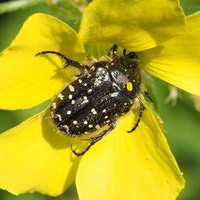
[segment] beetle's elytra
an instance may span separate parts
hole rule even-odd
[[[51,117],[58,129],[69,137],[75,137],[90,134],[108,124],[108,128],[105,129],[97,135],[90,137],[90,144],[85,150],[79,153],[75,150],[71,150],[78,156],[83,155],[91,146],[101,139],[108,133],[115,128],[117,119],[128,112],[131,108],[134,102],[135,98],[138,98],[138,95],[141,90],[141,76],[138,56],[133,52],[126,54],[125,49],[123,57],[117,54],[117,47],[115,44],[112,49],[112,59],[104,61],[99,61],[94,63],[90,66],[83,65],[75,61],[69,59],[60,53],[53,51],[42,51],[35,55],[46,54],[55,54],[61,57],[65,60],[65,68],[69,65],[80,68],[81,72],[77,77],[77,79],[66,87],[54,100],[50,108]],[[140,104],[140,111],[138,119],[134,127],[129,132],[131,132],[135,130],[139,124],[143,111],[145,108],[139,99]]]

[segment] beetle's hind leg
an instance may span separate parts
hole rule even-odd
[[[146,108],[142,102],[141,102],[139,98],[138,97],[140,106],[139,113],[139,115],[137,120],[134,126],[131,130],[130,130],[126,132],[130,133],[136,130],[137,126],[138,127],[142,117],[143,113]]]
[[[64,64],[63,62],[64,68],[68,66],[72,66],[80,69],[83,70],[84,67],[85,69],[85,66],[80,64],[79,62],[72,60],[68,58],[64,55],[59,52],[53,51],[40,51],[42,52],[38,52],[35,56],[41,55],[44,54],[54,54],[60,57],[65,60]]]
[[[85,140],[90,140],[90,142],[88,146],[81,152],[80,153],[78,152],[77,151],[78,146],[74,149],[73,150],[71,146],[71,148],[72,152],[77,156],[81,156],[85,154],[95,143],[99,141],[106,135],[110,132],[116,127],[116,123],[114,122],[117,120],[115,120],[111,123],[110,124],[108,128],[97,135],[88,139]]]

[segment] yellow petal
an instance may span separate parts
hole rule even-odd
[[[35,191],[54,196],[60,194],[74,181],[77,168],[80,158],[73,156],[71,150],[69,140],[62,138],[65,137],[55,132],[52,128],[49,121],[46,116],[38,115],[26,121],[14,128],[0,135],[0,188],[8,191],[16,195],[27,192],[33,192]]]
[[[62,60],[55,55],[45,55],[35,56],[39,51],[52,50],[60,52],[66,55],[67,57],[80,60],[82,55],[84,52],[84,48],[77,35],[76,32],[67,25],[55,18],[44,14],[34,14],[24,24],[21,30],[14,41],[12,43],[0,56],[0,98],[0,107],[4,109],[13,109],[28,108],[38,104],[54,96],[67,81],[70,81],[70,78],[74,72],[67,69],[63,69]]]
[[[159,121],[160,119],[146,105],[147,108],[144,112],[143,116],[138,128],[133,133],[127,133],[134,125],[134,116],[131,112],[119,120],[117,128],[113,132],[106,136],[99,142],[92,147],[83,157],[81,161],[78,169],[76,182],[79,196],[81,200],[88,200],[92,199],[99,200],[119,200],[123,199],[132,200],[150,199],[157,200],[171,200],[176,198],[184,186],[184,180],[181,173],[165,139],[162,128]]]
[[[184,34],[167,41],[161,46],[159,46],[150,50],[145,51],[140,54],[144,67],[148,72],[157,77],[175,86],[193,94],[200,95],[200,39],[199,35],[200,31],[200,12],[187,17],[187,32]]]
[[[155,46],[159,43],[175,35],[180,33],[183,29],[184,23],[184,18],[183,13],[179,6],[177,1],[165,0],[166,1],[158,0],[153,0],[149,1],[143,0],[128,0],[124,1],[118,0],[96,0],[91,3],[84,11],[82,19],[79,33],[85,44],[94,42],[106,41],[117,44],[126,49],[134,51],[139,51],[151,48]]]

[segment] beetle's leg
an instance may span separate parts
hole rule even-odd
[[[152,102],[153,102],[153,100],[147,91],[144,91],[145,96]]]
[[[118,47],[115,43],[111,48],[108,54],[108,56],[110,56],[112,51],[112,58],[113,58],[117,57],[118,53],[117,54],[118,48]]]
[[[77,147],[74,149],[73,150],[71,146],[71,148],[72,152],[77,156],[81,156],[85,154],[91,147],[92,146],[97,142],[101,140],[104,136],[110,132],[116,127],[116,123],[114,122],[117,120],[115,120],[111,123],[110,124],[108,128],[97,135],[93,137],[92,136],[89,140],[91,141],[87,147],[81,152],[79,153],[75,150],[77,150]]]
[[[142,117],[143,111],[146,109],[142,102],[139,100],[140,104],[140,110],[139,115],[137,121],[134,126],[130,131],[126,131],[129,133],[133,132],[135,129],[136,131],[136,129],[138,126]]]
[[[123,49],[123,54],[125,57],[126,53],[126,49]]]
[[[42,52],[38,52],[35,56],[41,55],[44,54],[55,54],[65,60],[64,64],[63,62],[64,68],[70,65],[71,66],[78,68],[82,70],[82,69],[86,67],[82,65],[78,62],[73,60],[72,60],[68,58],[64,55],[59,52],[53,51],[40,51]]]

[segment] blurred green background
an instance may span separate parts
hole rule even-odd
[[[200,113],[196,111],[193,105],[192,97],[188,94],[186,92],[180,91],[178,100],[175,106],[165,101],[169,93],[168,86],[161,81],[153,77],[154,88],[154,92],[158,109],[158,112],[164,122],[164,126],[167,132],[166,135],[169,144],[183,173],[186,180],[186,187],[177,199],[180,200],[200,200]],[[19,30],[25,20],[33,13],[40,12],[51,14],[71,24],[75,28],[76,28],[80,19],[80,14],[74,7],[70,7],[70,4],[65,4],[65,8],[63,8],[63,4],[60,3],[61,7],[52,6],[50,7],[44,3],[39,4],[31,7],[8,13],[0,14],[0,51],[7,47]],[[48,104],[44,104],[38,106],[33,109],[12,111],[0,110],[0,133],[16,125],[44,108]],[[72,187],[59,197],[49,197],[37,193],[29,194],[24,194],[17,197],[8,193],[5,191],[0,190],[0,200],[47,200],[54,199],[58,200],[69,199],[78,199],[74,184]],[[181,0],[181,4],[183,7],[186,14],[188,15],[197,11],[200,10],[200,0]]]

